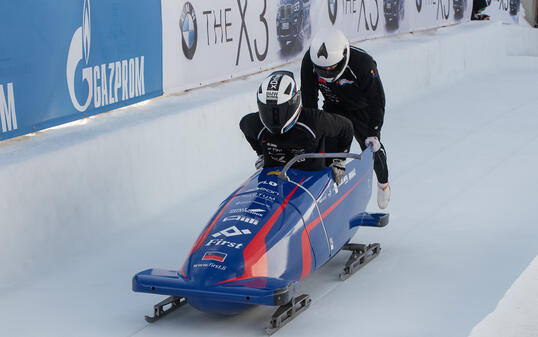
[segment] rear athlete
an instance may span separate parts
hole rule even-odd
[[[362,149],[371,144],[374,152],[374,167],[378,182],[378,204],[381,209],[386,208],[390,199],[390,189],[388,181],[388,169],[385,149],[380,140],[381,130],[384,120],[385,96],[376,63],[372,57],[363,50],[355,47],[350,47],[349,42],[343,33],[337,30],[329,30],[318,33],[312,41],[310,49],[306,53],[302,61],[301,72],[302,97],[304,108],[318,108],[318,94],[320,90],[324,98],[323,110],[349,118],[353,124],[355,137]]]

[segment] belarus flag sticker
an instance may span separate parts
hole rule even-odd
[[[223,262],[225,259],[227,255],[227,254],[219,252],[215,252],[209,251],[210,252],[206,252],[203,257],[202,260],[212,260],[220,262]]]

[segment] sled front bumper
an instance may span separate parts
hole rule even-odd
[[[250,279],[212,286],[202,286],[196,282],[187,280],[176,271],[159,269],[148,269],[135,275],[132,280],[132,289],[136,292],[140,292],[189,298],[206,298],[219,301],[272,306],[279,306],[287,303],[291,301],[295,294],[295,283],[281,279],[269,278],[262,278]]]

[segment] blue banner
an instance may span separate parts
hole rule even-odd
[[[150,98],[162,95],[162,28],[160,0],[142,1],[118,0],[60,0],[50,1],[19,0],[0,2],[0,140],[17,136],[135,103]]]

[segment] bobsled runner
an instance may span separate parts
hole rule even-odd
[[[349,243],[360,226],[384,227],[388,222],[388,214],[364,212],[372,192],[373,153],[367,147],[360,155],[347,153],[317,154],[303,154],[295,157],[283,167],[265,168],[259,170],[223,201],[194,244],[187,258],[180,270],[149,269],[134,275],[131,288],[136,292],[169,295],[167,299],[155,305],[153,317],[145,316],[148,323],[157,320],[187,303],[202,311],[224,314],[235,314],[257,305],[278,306],[266,331],[271,334],[307,308],[312,300],[305,294],[297,295],[295,290],[298,283],[342,250],[350,251],[351,255],[340,275],[341,280],[347,278],[378,255],[381,247],[378,243],[368,245]],[[331,168],[315,171],[304,171],[291,168],[296,162],[310,158],[335,158],[348,158],[345,174],[337,184]]]

